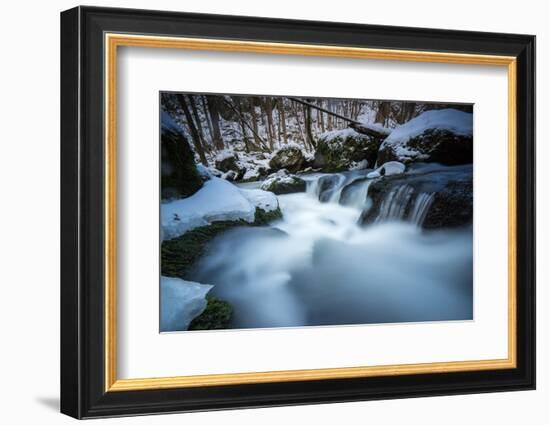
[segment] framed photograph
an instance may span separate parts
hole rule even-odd
[[[61,366],[61,412],[80,418],[535,389],[535,36],[119,9],[79,7],[61,13],[61,185],[62,197]]]

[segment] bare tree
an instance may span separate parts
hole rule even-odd
[[[193,121],[193,118],[186,100],[186,96],[181,94],[177,96],[180,108],[183,112],[185,116],[187,125],[190,131],[191,137],[192,137],[196,152],[198,153],[200,160],[203,165],[208,166],[208,163],[205,154],[204,148],[202,144],[201,138],[197,129]]]
[[[303,105],[304,117],[304,125],[305,129],[306,141],[312,151],[316,146],[316,143],[313,136],[312,131],[312,126],[311,107],[306,105]]]
[[[205,137],[201,119],[199,117],[197,105],[195,101],[195,95],[188,95],[189,103],[191,107],[191,110],[200,139],[201,139],[201,143],[204,149],[208,149],[208,144]]]
[[[284,104],[284,99],[280,97],[278,104],[279,117],[281,125],[282,125],[282,134],[285,144],[288,142],[287,135],[286,120]]]
[[[224,149],[223,137],[222,139],[219,121],[219,97],[210,95],[206,97],[206,101],[211,122],[212,126],[212,137],[214,145],[219,151]]]

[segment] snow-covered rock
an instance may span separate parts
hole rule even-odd
[[[384,164],[377,169],[367,174],[367,178],[377,178],[383,176],[388,176],[392,175],[401,174],[405,171],[406,167],[404,164],[396,161],[391,161]]]
[[[276,197],[273,193],[265,190],[257,189],[241,189],[240,191],[242,196],[244,196],[255,208],[259,208],[266,212],[270,212],[276,210],[279,206],[278,201]]]
[[[219,176],[224,176],[225,180],[236,181],[255,181],[266,176],[269,172],[269,163],[270,155],[263,153],[250,153],[242,151],[237,152],[230,149],[227,149],[217,154],[214,158],[209,161],[213,164],[214,169],[219,170]]]
[[[299,145],[292,143],[286,145],[275,151],[269,163],[270,168],[274,170],[287,169],[289,172],[294,173],[302,169],[306,163],[306,159],[304,153]]]
[[[187,330],[192,320],[201,314],[205,309],[207,305],[206,295],[212,289],[213,285],[202,284],[177,278],[161,276],[160,285],[160,332],[181,331]]]
[[[286,169],[284,169],[278,171],[278,172],[270,175],[260,186],[263,191],[268,191],[278,195],[283,194],[302,192],[306,191],[306,181],[301,178],[294,175],[290,175]]]
[[[362,170],[368,168],[368,162],[365,158],[364,160],[357,162],[355,162],[355,161],[350,164],[349,170]]]
[[[200,190],[190,197],[161,204],[161,223],[163,240],[168,240],[177,237],[194,228],[207,225],[216,221],[230,221],[243,220],[254,223],[256,207],[268,211],[278,208],[278,202],[276,196],[270,192],[258,193],[263,191],[255,190],[240,189],[232,183],[220,178],[213,177],[206,181]]]
[[[421,161],[430,162],[438,162],[449,165],[471,163],[473,154],[473,114],[453,109],[443,109],[425,112],[393,130],[380,147],[378,154],[377,163],[383,163],[394,160],[406,163]]]
[[[323,133],[318,139],[313,166],[315,168],[320,168],[327,172],[342,171],[347,169],[360,162],[365,161],[369,164],[374,164],[380,143],[380,140],[357,132],[349,127],[345,129]]]
[[[215,168],[225,173],[229,171],[235,171],[237,174],[242,173],[244,174],[244,172],[238,164],[238,156],[235,152],[228,150],[223,150],[216,155],[214,162]]]

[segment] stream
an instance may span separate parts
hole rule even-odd
[[[455,230],[441,230],[423,231],[420,226],[433,201],[433,194],[428,192],[414,194],[409,186],[403,185],[386,193],[376,220],[364,227],[358,224],[361,215],[373,205],[367,193],[373,180],[365,179],[366,170],[334,174],[312,174],[302,177],[307,180],[307,192],[277,196],[284,218],[266,227],[241,227],[230,230],[214,240],[210,254],[202,258],[193,274],[193,280],[213,284],[212,294],[231,303],[234,309],[232,328],[253,328],[385,323],[454,320],[471,320],[473,316],[473,284],[472,227],[468,226]],[[240,188],[255,188],[259,183],[240,184]]]

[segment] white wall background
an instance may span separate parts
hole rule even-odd
[[[17,1],[4,4],[0,18],[2,47],[0,51],[0,176],[2,200],[0,227],[1,259],[0,331],[3,337],[0,344],[0,418],[3,423],[69,423],[71,419],[58,414],[59,348],[59,12],[78,4],[72,1],[57,0],[46,2]],[[550,254],[550,225],[544,218],[550,216],[550,203],[546,183],[550,178],[550,168],[545,167],[544,159],[550,157],[549,132],[544,119],[550,115],[550,105],[545,101],[549,91],[550,61],[550,34],[544,2],[530,0],[485,2],[466,0],[451,3],[438,0],[394,0],[390,2],[360,2],[356,0],[340,0],[333,2],[281,0],[267,2],[239,0],[204,0],[196,1],[156,0],[98,1],[96,5],[289,18],[537,34],[538,119],[538,207],[538,391],[293,407],[117,419],[109,423],[141,424],[145,423],[240,424],[313,422],[317,424],[352,423],[464,424],[468,423],[531,424],[547,424],[550,416],[547,406],[550,395],[550,291],[546,285],[550,278],[550,263],[546,260]]]

